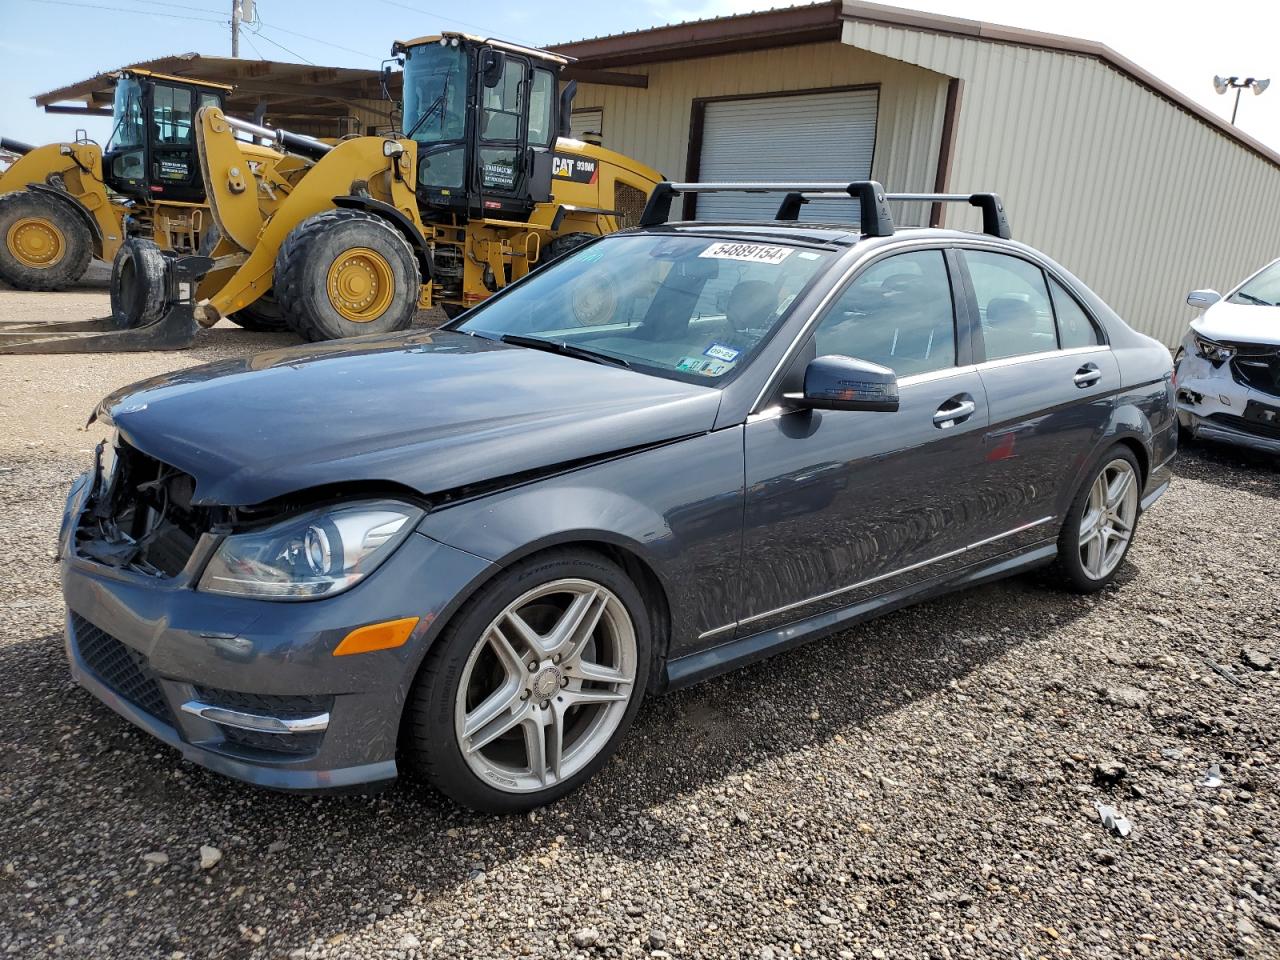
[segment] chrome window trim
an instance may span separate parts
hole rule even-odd
[[[293,734],[325,731],[329,723],[329,713],[325,712],[314,716],[284,719],[274,716],[250,713],[210,704],[197,700],[190,700],[180,706],[181,711],[221,725],[250,731],[277,734]]]
[[[751,616],[700,634],[699,640],[748,624],[818,602],[910,572],[917,570],[980,548],[1053,521],[1054,517],[1050,515],[993,536],[931,558],[842,587]]]
[[[985,361],[974,365],[978,371],[1014,365],[1024,362],[1031,362],[1053,357],[1079,355],[1105,352],[1109,352],[1111,348],[1107,345],[1094,345],[1090,346],[1043,351],[1031,354],[1025,354]]]

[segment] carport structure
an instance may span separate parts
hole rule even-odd
[[[311,65],[287,62],[230,58],[188,53],[134,63],[120,69],[140,69],[171,76],[196,78],[231,85],[226,108],[229,114],[317,137],[390,132],[398,118],[392,103],[382,97],[379,72],[372,70]],[[110,116],[117,71],[107,71],[34,97],[36,104],[47,112],[83,116]]]
[[[1226,287],[1280,253],[1280,156],[1114,51],[1096,42],[867,3],[839,1],[676,25],[556,45],[582,72],[574,119],[574,131],[600,134],[604,145],[653,164],[674,179],[880,180],[891,192],[999,192],[1006,201],[1015,235],[1067,264],[1135,326],[1171,344],[1180,338],[1189,315],[1182,298],[1194,286]],[[685,216],[770,216],[770,199],[685,197]],[[901,223],[977,227],[978,214],[961,208],[904,204],[893,212]],[[808,205],[808,218],[856,217],[856,211],[827,202]]]

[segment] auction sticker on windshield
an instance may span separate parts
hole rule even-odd
[[[713,243],[699,254],[700,258],[721,259],[778,264],[787,259],[793,252],[792,248],[774,245],[723,241]]]

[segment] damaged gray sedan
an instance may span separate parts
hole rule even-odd
[[[862,227],[787,222],[667,224],[652,200],[645,227],[595,240],[514,284],[439,330],[282,350],[158,377],[107,397],[96,414],[115,434],[68,497],[60,540],[69,660],[76,680],[111,707],[200,765],[265,787],[316,790],[390,781],[406,763],[459,802],[489,811],[524,811],[579,787],[611,757],[646,695],[694,683],[917,601],[1050,564],[1064,587],[1097,592],[1117,577],[1143,513],[1168,486],[1176,435],[1169,351],[1130,328],[1076,278],[1037,250],[1011,241],[998,197],[980,194],[986,233],[893,228],[880,185],[861,183]],[[709,188],[663,184],[666,194]]]
[[[1178,415],[1182,429],[1193,436],[1242,446],[1263,452],[1280,454],[1280,258],[1267,265],[1224,296],[1212,290],[1197,290],[1188,295],[1188,303],[1205,311],[1193,321],[1175,357]]]

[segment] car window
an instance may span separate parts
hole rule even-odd
[[[1049,281],[1058,330],[1060,346],[1065,349],[1097,345],[1102,343],[1100,335],[1092,320],[1071,294],[1055,279],[1050,277]]]
[[[956,364],[954,308],[948,274],[942,250],[929,250],[895,255],[873,264],[855,278],[830,307],[814,334],[817,356],[836,354],[865,360],[890,367],[901,377],[933,371]]]
[[[1270,306],[1280,306],[1280,261],[1277,261],[1261,271],[1243,285],[1229,298],[1231,302],[1244,304]]]
[[[705,236],[624,234],[604,238],[559,259],[469,312],[453,329],[496,339],[508,334],[536,337],[585,348],[621,360],[642,371],[697,382],[718,381],[743,368],[778,327],[798,295],[832,257],[831,252],[769,242],[728,240]]]
[[[987,360],[994,360],[1056,350],[1058,346],[1053,314],[1044,275],[1040,268],[1017,257],[980,251],[966,250],[962,252],[969,269],[979,312]]]

